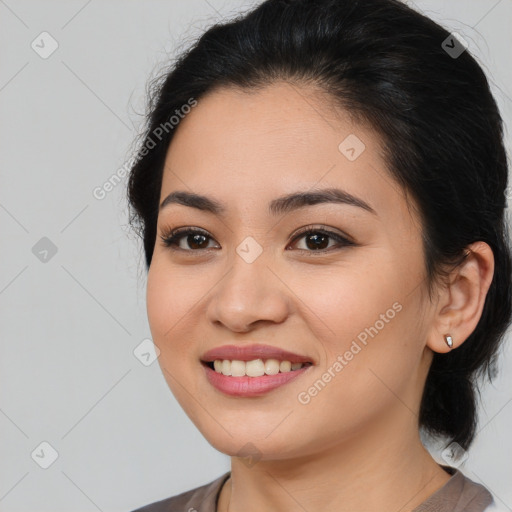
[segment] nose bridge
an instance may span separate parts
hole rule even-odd
[[[279,323],[283,321],[286,316],[288,299],[279,282],[270,270],[269,253],[253,238],[247,237],[235,248],[235,252],[230,260],[231,267],[216,288],[209,307],[210,321],[219,321],[232,330],[247,330],[250,325],[260,320],[267,320]]]

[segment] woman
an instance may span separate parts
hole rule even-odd
[[[488,489],[464,476],[456,467],[474,438],[476,422],[475,377],[493,371],[497,351],[511,317],[511,256],[505,221],[507,166],[500,115],[482,70],[459,39],[423,15],[396,0],[269,0],[234,21],[210,28],[154,89],[145,137],[128,183],[133,223],[143,240],[148,274],[147,305],[149,323],[165,379],[184,410],[212,446],[231,457],[231,471],[208,484],[142,508],[146,512],[183,510],[208,512],[297,511],[488,511],[493,499]],[[420,431],[443,439],[454,464],[439,465],[421,443]]]

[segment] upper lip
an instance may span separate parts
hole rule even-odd
[[[277,347],[263,344],[242,345],[244,346],[230,345],[225,345],[214,348],[204,353],[201,359],[204,362],[211,362],[218,359],[223,360],[235,360],[248,361],[256,359],[270,359],[285,360],[294,363],[309,363],[314,364],[311,358],[287,351]]]

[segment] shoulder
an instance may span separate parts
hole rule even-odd
[[[165,499],[146,505],[130,512],[211,512],[215,512],[217,498],[223,484],[230,475],[229,471],[216,479],[206,484]]]
[[[494,500],[492,504],[491,504],[486,508],[485,508],[484,512],[510,512],[510,509],[507,508],[499,504],[497,504]]]
[[[483,485],[474,481],[468,477],[464,475],[459,471],[457,471],[463,483],[462,491],[460,501],[465,504],[464,510],[479,512],[505,512],[494,500],[494,498],[488,489]]]
[[[494,509],[489,507],[494,506],[492,494],[482,485],[472,480],[457,469],[446,466],[442,467],[452,476],[444,485],[412,511],[414,512],[501,512],[498,508]]]

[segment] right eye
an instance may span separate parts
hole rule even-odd
[[[163,240],[164,246],[174,250],[179,250],[191,252],[195,252],[198,250],[203,250],[207,249],[207,240],[211,238],[206,231],[196,228],[190,228],[186,227],[168,231],[159,237]],[[186,243],[189,247],[189,249],[182,247],[180,243],[184,238]]]

